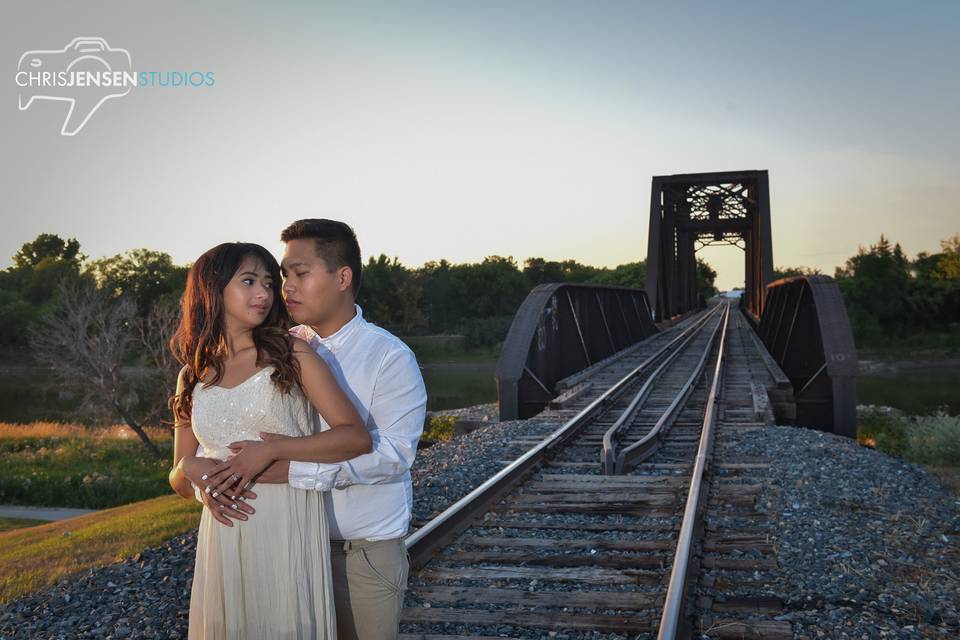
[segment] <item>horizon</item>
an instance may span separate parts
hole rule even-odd
[[[443,257],[432,258],[419,264],[408,264],[397,256],[384,253],[364,254],[361,242],[361,257],[364,265],[383,256],[390,260],[397,259],[402,266],[412,271],[424,268],[427,263],[445,260],[452,265],[472,264],[479,263],[488,258],[497,257],[513,260],[521,272],[524,268],[526,260],[539,258],[548,261],[562,262],[566,260],[574,260],[579,264],[587,267],[612,270],[631,263],[625,262],[613,265],[600,265],[583,262],[574,258],[548,258],[544,256],[528,256],[522,260],[515,257],[490,254],[475,261],[460,262]],[[112,255],[92,256],[85,253],[83,241],[78,238],[67,237],[55,233],[65,241],[76,239],[80,245],[81,266],[84,266],[103,258],[111,258],[138,249],[143,249],[170,254],[164,251],[144,246],[129,248]],[[845,266],[847,258],[853,257],[861,250],[868,250],[881,241],[879,236],[877,240],[858,246],[857,251],[845,258],[843,264],[836,265],[829,271],[820,270],[820,274],[834,277],[834,270]],[[914,254],[904,251],[905,257],[913,262],[921,254],[931,255],[940,253],[942,249],[938,242],[938,248],[929,250],[922,250]],[[742,289],[742,283],[724,287],[720,285],[718,272],[718,279],[714,284],[720,293]],[[809,268],[809,265],[775,263],[774,269]],[[190,267],[194,261],[178,262],[171,254],[171,259],[174,265],[180,267]],[[885,239],[895,246],[899,245],[903,251],[902,244],[883,233]],[[13,267],[12,255],[5,265],[0,266],[0,271]],[[282,258],[282,251],[270,251],[279,263]],[[646,262],[646,255],[631,262]],[[33,238],[20,244],[18,250],[26,243],[37,239]],[[715,265],[707,262],[709,266],[716,269]],[[698,251],[698,260],[701,257]]]

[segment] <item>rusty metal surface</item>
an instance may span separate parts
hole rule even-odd
[[[645,291],[623,287],[559,283],[538,285],[526,298],[517,312],[503,346],[496,370],[501,420],[524,419],[537,414],[557,395],[557,382],[656,333]]]
[[[659,448],[680,403],[685,402],[689,395],[690,379],[683,387],[671,405],[654,425],[647,434],[634,443],[618,447],[621,434],[626,432],[635,415],[643,406],[661,375],[671,362],[681,355],[686,347],[722,307],[718,305],[714,310],[707,313],[640,366],[644,368],[657,367],[637,392],[622,414],[604,434],[601,455],[601,468],[604,475],[623,474],[628,471],[628,467],[654,454]],[[695,372],[692,378],[699,374]]]
[[[619,475],[629,472],[630,467],[651,457],[662,445],[670,428],[685,405],[704,370],[718,336],[723,337],[728,323],[730,304],[717,306],[721,311],[721,321],[713,330],[695,368],[690,374],[680,390],[649,432],[638,441],[627,446],[617,452],[615,466],[612,472]]]
[[[724,311],[722,326],[719,330],[720,342],[702,425],[700,440],[691,475],[689,488],[666,596],[658,630],[658,640],[673,640],[680,637],[689,637],[684,624],[685,605],[688,595],[688,585],[692,571],[691,564],[697,532],[702,524],[707,496],[705,477],[710,467],[715,431],[719,413],[718,405],[725,364],[725,356],[730,316],[730,305]]]
[[[657,322],[662,321],[703,305],[696,289],[696,251],[706,245],[726,244],[738,247],[745,252],[745,299],[747,307],[756,315],[762,314],[766,284],[773,279],[773,266],[770,217],[768,171],[745,171],[657,176],[652,179],[648,241],[646,289]]]
[[[838,285],[827,275],[791,277],[770,283],[767,288],[767,303],[757,329],[758,335],[772,357],[790,379],[794,389],[798,426],[808,426],[856,438],[856,402],[855,383],[858,367],[856,351],[846,309]]]
[[[430,521],[405,539],[412,567],[419,568],[428,563],[434,552],[467,527],[474,519],[519,482],[531,471],[539,466],[544,458],[562,447],[623,394],[625,389],[645,370],[642,366],[636,367],[542,441]],[[557,285],[545,285],[548,289]]]

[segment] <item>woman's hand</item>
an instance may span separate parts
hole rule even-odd
[[[254,499],[258,496],[253,492],[246,490],[234,500],[228,499],[226,495],[219,493],[215,495],[210,483],[210,474],[222,461],[216,459],[192,456],[181,458],[180,467],[183,474],[190,482],[200,489],[200,493],[204,506],[208,508],[213,518],[222,524],[233,527],[233,523],[230,518],[245,520],[256,510],[242,500],[247,499]]]
[[[209,482],[215,497],[224,494],[232,497],[245,490],[249,485],[253,483],[254,479],[277,459],[273,445],[268,442],[247,440],[232,443],[227,447],[235,454],[209,471]]]

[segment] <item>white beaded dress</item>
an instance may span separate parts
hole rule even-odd
[[[321,492],[296,489],[286,484],[258,484],[253,488],[258,497],[250,502],[257,512],[246,521],[234,520],[234,527],[222,526],[204,509],[200,523],[190,605],[188,638],[193,639],[334,639],[336,630],[331,579],[329,536]],[[298,436],[315,433],[314,412],[297,386],[289,393],[281,393],[271,381],[272,367],[267,367],[233,388],[197,384],[193,393],[192,427],[207,457],[225,459],[230,453],[225,445],[240,440],[258,440],[262,431]]]

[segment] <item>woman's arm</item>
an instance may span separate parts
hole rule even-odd
[[[184,472],[184,464],[191,458],[195,457],[199,444],[197,439],[188,421],[184,421],[179,415],[174,415],[174,437],[173,466],[168,475],[169,482],[174,491],[182,497],[194,499],[194,490],[190,480]],[[176,391],[178,396],[183,392],[186,367],[184,367],[178,376]]]
[[[302,339],[294,338],[294,354],[300,366],[302,387],[307,398],[329,426],[329,430],[308,436],[276,439],[267,442],[247,441],[230,444],[230,449],[237,454],[216,467],[210,475],[210,484],[217,487],[217,492],[223,492],[234,486],[244,487],[276,460],[294,460],[312,462],[341,462],[372,451],[372,438],[352,403],[340,387],[326,363]]]
[[[225,496],[218,496],[207,490],[209,474],[219,464],[220,460],[196,456],[199,444],[190,423],[175,415],[174,442],[174,464],[168,476],[169,482],[174,491],[183,498],[195,499],[194,484],[201,489],[200,496],[204,506],[208,508],[213,518],[227,526],[233,526],[231,518],[246,520],[255,510],[246,503],[232,499],[228,501]],[[181,394],[184,386],[183,380],[186,368],[183,368],[178,377],[176,395]],[[255,493],[244,490],[241,500],[257,498]]]
[[[307,398],[329,426],[329,430],[305,437],[284,439],[268,443],[276,459],[316,462],[338,462],[371,452],[372,439],[354,406],[341,388],[327,365],[305,341],[294,338],[294,352],[300,366],[302,387]]]

